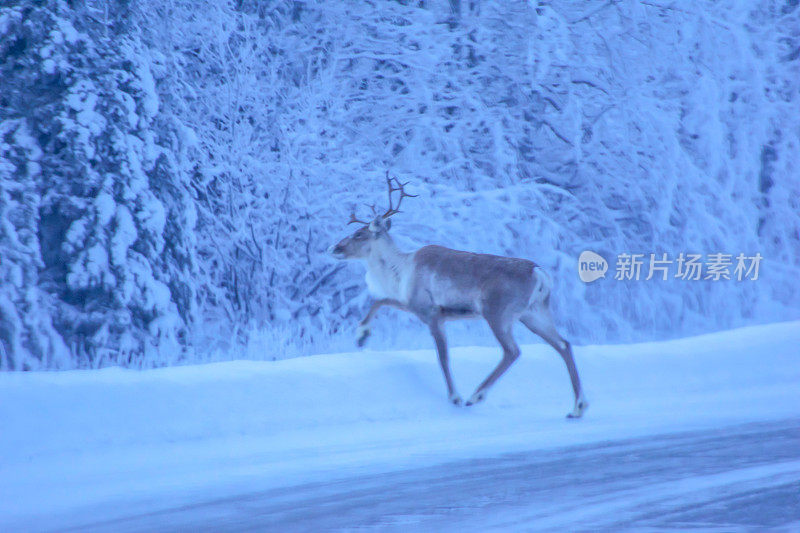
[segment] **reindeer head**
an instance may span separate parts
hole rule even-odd
[[[400,208],[403,198],[417,196],[406,193],[404,188],[407,183],[402,183],[396,178],[391,178],[387,170],[386,177],[389,206],[386,212],[380,215],[376,215],[372,221],[366,222],[356,218],[355,213],[351,213],[349,224],[361,224],[362,226],[350,235],[328,249],[329,253],[338,259],[364,259],[368,257],[377,241],[387,238],[391,223],[390,217],[400,212]],[[396,208],[393,204],[392,196],[396,192],[400,193]],[[375,209],[371,206],[374,214]]]

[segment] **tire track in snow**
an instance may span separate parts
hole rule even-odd
[[[427,530],[556,529],[715,527],[775,527],[800,521],[800,419],[743,425],[716,430],[662,435],[544,451],[534,451],[454,462],[438,466],[292,486],[289,479],[286,487],[230,497],[98,523],[80,525],[81,530],[105,531],[250,530],[347,530],[364,528],[386,530],[423,529]]]

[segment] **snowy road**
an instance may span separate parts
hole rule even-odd
[[[310,531],[358,528],[441,530],[483,530],[489,527],[510,527],[514,530],[558,528],[586,529],[718,527],[726,529],[771,527],[800,528],[800,418],[775,422],[741,425],[713,431],[694,432],[625,440],[546,451],[525,452],[380,475],[363,476],[263,491],[99,523],[82,523],[80,529],[105,531],[260,530],[270,527]]]
[[[140,371],[118,369],[0,374],[0,531],[58,531],[89,528],[103,531],[256,529],[309,530],[369,527],[427,530],[567,529],[666,528],[685,525],[757,528],[777,525],[800,531],[800,322],[783,322],[664,342],[575,347],[591,406],[583,420],[569,421],[563,417],[572,405],[569,382],[562,362],[547,345],[525,345],[521,358],[483,403],[468,409],[448,404],[433,350],[331,354],[274,362],[240,361]],[[472,390],[498,361],[497,347],[453,348],[453,370],[462,392]]]

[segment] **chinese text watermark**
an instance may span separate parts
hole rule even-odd
[[[753,281],[758,280],[760,264],[763,258],[760,253],[750,256],[741,253],[737,255],[721,253],[701,254],[686,253],[680,252],[677,257],[670,257],[667,253],[651,254],[622,253],[617,255],[614,273],[614,280],[667,280],[671,278],[689,281],[707,280],[711,281],[730,280],[742,281],[746,280]],[[578,262],[579,278],[588,283],[605,276],[608,266],[606,259],[593,251],[584,251],[580,255]]]

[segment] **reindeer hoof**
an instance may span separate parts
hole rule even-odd
[[[357,330],[357,337],[356,342],[358,347],[363,347],[365,344],[367,339],[371,333],[369,328],[363,326],[359,326]]]
[[[580,400],[576,405],[572,412],[567,415],[567,418],[574,419],[581,418],[584,412],[589,406],[588,402],[584,400]]]
[[[463,405],[463,401],[461,397],[457,394],[454,393],[449,396],[449,400],[453,405],[457,406],[461,406]]]
[[[481,391],[473,394],[471,398],[466,402],[466,406],[471,406],[478,403],[483,401],[485,398],[485,392]]]

